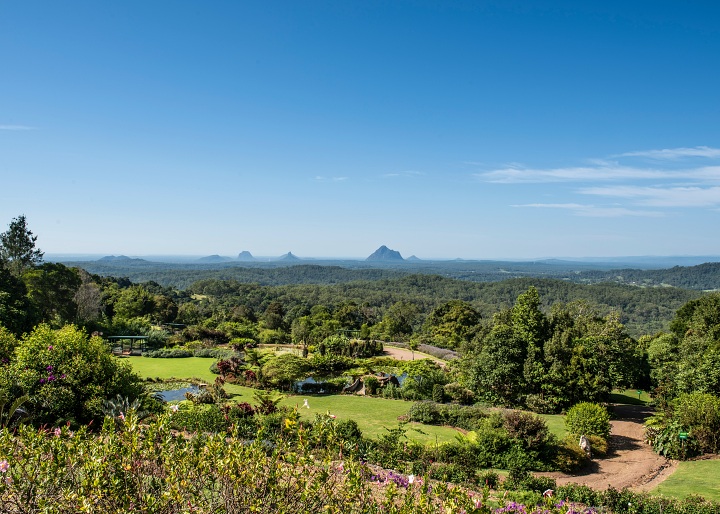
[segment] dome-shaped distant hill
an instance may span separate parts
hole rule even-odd
[[[398,251],[392,250],[383,245],[367,258],[366,261],[405,261],[401,255]]]
[[[406,261],[411,262],[420,262],[421,260],[421,259],[414,255],[412,255],[406,259]]]
[[[249,251],[242,251],[242,252],[238,254],[237,260],[245,262],[255,261],[256,260]]]
[[[214,255],[203,257],[198,259],[198,262],[206,262],[211,263],[226,262],[230,260],[230,258],[221,256],[216,254]]]
[[[106,256],[101,258],[97,260],[97,262],[104,263],[128,263],[133,262],[131,263],[149,262],[144,259],[137,258],[133,258],[123,255],[117,256],[112,255]]]

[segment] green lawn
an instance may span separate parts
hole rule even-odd
[[[645,391],[641,391],[639,395],[637,389],[628,389],[624,390],[619,390],[613,391],[610,395],[610,402],[612,403],[638,405],[647,405],[650,401],[649,394]]]
[[[297,406],[302,418],[313,419],[315,414],[329,412],[339,419],[354,419],[364,434],[370,437],[377,437],[398,426],[398,417],[406,414],[413,403],[404,401],[352,395],[331,395],[325,396],[293,395],[284,397],[280,404],[292,407]],[[196,378],[211,384],[217,376],[209,371],[214,359],[196,357],[167,359],[140,357],[127,357],[129,361],[139,376],[165,379],[172,378]],[[452,441],[459,432],[454,428],[431,426],[411,422],[407,425],[409,438],[420,442],[429,443]],[[254,389],[226,383],[225,389],[235,400],[253,403]],[[309,409],[304,407],[304,399],[308,400]],[[418,429],[425,433],[419,433],[414,429]]]
[[[695,494],[700,495],[709,500],[720,501],[720,483],[718,479],[720,475],[720,460],[700,460],[680,462],[677,470],[668,478],[652,491],[652,493],[671,497],[682,498]]]
[[[563,440],[567,434],[565,426],[565,416],[557,414],[539,414],[539,416],[545,420],[547,424],[549,431],[556,436],[559,440]]]
[[[148,377],[165,379],[172,378],[179,378],[183,379],[196,378],[209,383],[213,382],[217,376],[210,371],[210,367],[215,361],[214,359],[197,357],[179,358],[167,358],[169,359],[132,356],[123,358],[128,360],[131,364],[133,368],[141,377],[146,378]]]

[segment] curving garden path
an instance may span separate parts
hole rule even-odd
[[[575,474],[552,473],[542,474],[554,478],[558,485],[573,483],[583,484],[596,489],[606,489],[610,487],[617,489],[629,488],[638,491],[650,491],[672,474],[676,468],[677,462],[669,460],[654,453],[649,445],[644,442],[644,431],[643,422],[653,411],[646,406],[628,405],[614,405],[615,419],[611,420],[612,431],[608,442],[610,457],[595,460],[585,469]]]
[[[618,490],[628,488],[638,491],[650,491],[671,475],[677,467],[677,462],[655,454],[649,445],[644,442],[644,420],[652,414],[652,409],[641,405],[614,405],[614,418],[611,422],[611,434],[609,440],[609,457],[595,460],[586,468],[575,474],[566,474],[558,472],[541,474],[555,479],[558,485],[577,483],[603,490],[612,487]],[[399,360],[413,360],[413,355],[410,350],[389,346],[385,346],[385,354]],[[429,358],[442,362],[428,355],[415,352],[414,358]]]

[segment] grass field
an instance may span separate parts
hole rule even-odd
[[[370,437],[377,437],[398,426],[398,417],[407,413],[412,403],[406,401],[351,395],[314,396],[310,395],[287,395],[280,403],[291,407],[298,406],[300,415],[306,419],[313,419],[317,413],[331,413],[339,419],[354,419],[364,434]],[[140,357],[127,357],[133,368],[143,378],[149,377],[165,379],[172,378],[196,378],[211,384],[217,376],[209,371],[214,359],[193,357],[187,358],[164,359]],[[416,423],[409,423],[407,436],[413,440],[429,444],[453,440],[460,433],[454,428],[423,425]],[[235,400],[253,403],[254,389],[226,383],[225,389]],[[304,399],[308,400],[309,409],[303,407]]]
[[[720,501],[720,460],[704,460],[680,462],[676,471],[656,488],[651,493],[672,497],[684,498],[690,495],[700,495],[709,500]]]
[[[610,395],[610,402],[612,403],[638,405],[647,405],[650,401],[650,397],[646,391],[641,391],[639,395],[637,389],[627,389],[620,391],[614,391]]]

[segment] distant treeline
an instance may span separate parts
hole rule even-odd
[[[80,267],[91,273],[105,276],[126,277],[135,283],[152,281],[161,285],[184,289],[199,280],[227,280],[264,285],[310,284],[334,284],[396,278],[414,274],[433,275],[473,282],[495,282],[513,278],[552,278],[580,284],[594,284],[608,282],[644,287],[673,287],[703,291],[720,290],[720,263],[707,263],[695,266],[677,266],[667,269],[610,269],[610,265],[603,265],[559,261],[517,262],[475,261],[469,262],[456,261],[442,262],[432,261],[416,263],[367,263],[363,261],[349,261],[291,265],[280,263],[198,263],[186,264],[153,262],[140,259],[117,259],[85,262],[65,262],[66,265]]]
[[[408,302],[417,306],[420,313],[427,314],[437,306],[452,300],[468,301],[486,320],[501,309],[512,306],[518,296],[532,286],[538,289],[545,309],[558,302],[567,303],[577,300],[584,300],[598,307],[601,314],[619,311],[623,322],[634,336],[665,330],[678,309],[687,302],[700,296],[699,292],[674,288],[642,288],[609,283],[590,285],[575,284],[560,280],[530,278],[512,279],[499,282],[478,283],[430,275],[410,275],[398,278],[333,284],[295,284],[280,286],[263,286],[255,284],[244,284],[234,280],[221,280],[207,279],[196,282],[187,289],[186,293],[210,296],[219,305],[244,305],[256,312],[262,312],[273,302],[281,302],[286,312],[301,311],[315,305],[338,306],[351,302],[377,309],[379,313],[398,302]]]

